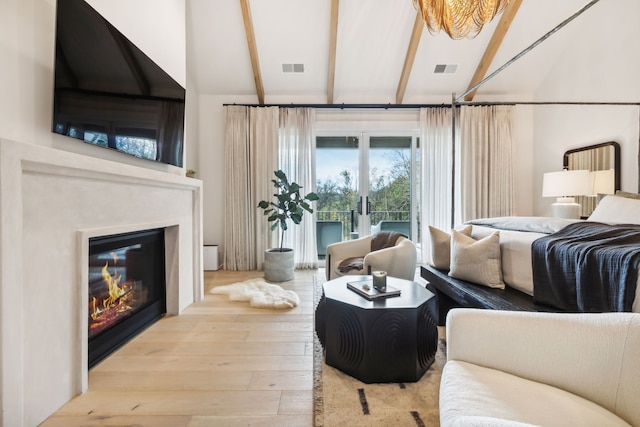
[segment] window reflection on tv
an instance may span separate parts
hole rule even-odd
[[[112,149],[138,157],[182,167],[183,161],[184,111],[185,89],[171,77],[83,0],[57,0],[55,76],[52,132],[73,138],[102,147]]]

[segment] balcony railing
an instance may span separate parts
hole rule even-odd
[[[321,211],[316,211],[318,221],[341,221],[343,225],[343,239],[348,239],[352,232],[357,231],[358,227],[358,215],[354,210],[336,211],[330,211],[325,210]],[[373,227],[381,221],[403,221],[410,222],[410,211],[370,211],[370,222]]]

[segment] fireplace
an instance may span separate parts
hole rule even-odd
[[[88,365],[90,369],[166,313],[166,296],[164,228],[92,238],[89,239],[88,298]]]
[[[90,241],[97,237],[157,229],[164,230],[164,257],[165,271],[166,315],[178,316],[190,305],[204,297],[202,258],[202,181],[184,177],[177,169],[155,170],[76,154],[39,145],[6,140],[0,137],[0,216],[0,299],[1,307],[0,426],[37,426],[72,398],[87,391],[90,372],[88,368],[89,268]],[[102,279],[102,262],[98,270],[98,280]],[[112,273],[112,258],[108,254],[109,269]]]

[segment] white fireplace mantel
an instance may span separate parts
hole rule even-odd
[[[202,192],[201,181],[138,167],[29,144],[0,139],[0,346],[1,426],[26,426],[37,425],[76,395],[84,391],[87,385],[87,287],[88,238],[92,237],[153,228],[165,228],[167,271],[167,309],[170,314],[178,314],[189,305],[203,298],[202,247]]]

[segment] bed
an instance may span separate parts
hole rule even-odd
[[[439,306],[439,318],[443,318],[445,311],[454,306],[479,306],[483,308],[505,308],[533,311],[627,311],[640,312],[640,275],[638,271],[640,260],[640,196],[634,193],[620,193],[604,197],[587,221],[542,217],[506,217],[471,220],[451,231],[449,246],[443,244],[444,235],[437,236],[430,227],[432,259],[431,267],[423,268],[423,277],[436,285]],[[565,293],[557,291],[566,285],[559,286],[556,282],[568,281],[564,269],[550,262],[556,249],[556,242],[568,243],[570,250],[577,246],[565,236],[571,234],[585,237],[594,227],[600,227],[608,233],[631,232],[633,236],[619,237],[607,234],[608,253],[624,247],[626,259],[625,281],[631,280],[634,285],[620,286],[620,291],[610,284],[614,279],[598,272],[603,271],[618,275],[620,269],[617,264],[622,258],[616,255],[607,260],[603,268],[585,261],[589,257],[579,253],[569,255],[570,251],[558,256],[560,264],[569,260],[575,266],[570,279],[583,284],[600,281],[606,288],[595,291],[596,297],[590,297],[594,302],[581,303],[581,289],[578,284],[578,305],[564,304]],[[602,296],[616,301],[597,306],[600,294],[612,291],[613,296]],[[475,249],[476,253],[461,252],[492,239],[493,247],[488,243]],[[439,256],[448,250],[448,257]],[[593,254],[593,248],[584,253]],[[585,275],[583,271],[590,271],[590,276]]]

